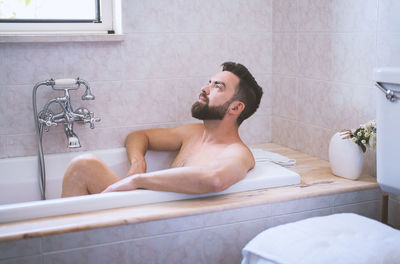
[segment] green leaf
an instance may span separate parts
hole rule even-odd
[[[27,7],[31,2],[31,0],[25,0],[25,6]]]
[[[365,153],[366,151],[366,149],[365,145],[361,144],[360,145],[360,146],[363,152]]]

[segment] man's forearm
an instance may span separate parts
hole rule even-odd
[[[146,134],[141,131],[136,131],[129,134],[126,139],[125,144],[128,157],[128,158],[131,163],[137,161],[138,157],[143,158],[147,150],[148,146],[148,139],[146,135]]]
[[[148,173],[132,175],[110,186],[107,191],[124,191],[138,189],[148,189],[160,191],[164,191],[195,194],[200,193],[218,192],[220,189],[219,179],[216,172],[207,167],[182,167],[178,168],[175,168]]]

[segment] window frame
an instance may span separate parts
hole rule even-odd
[[[120,13],[120,0],[99,0],[99,6],[96,7],[99,13],[97,18],[101,21],[85,20],[36,20],[36,22],[32,22],[31,20],[21,20],[10,22],[0,22],[0,35],[58,35],[69,34],[67,35],[76,34],[114,34],[117,30],[120,35],[122,33],[120,27],[116,28],[118,26],[116,22]]]

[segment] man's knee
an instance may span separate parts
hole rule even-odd
[[[90,168],[91,167],[96,166],[99,164],[101,164],[101,161],[96,155],[92,154],[82,154],[72,159],[69,165],[69,168],[80,169]]]

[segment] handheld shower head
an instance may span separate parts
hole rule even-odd
[[[96,97],[92,94],[90,89],[89,86],[87,86],[85,91],[81,98],[83,100],[94,100],[95,98]]]
[[[95,98],[95,97],[91,92],[89,84],[84,80],[77,78],[77,80],[76,80],[79,85],[82,84],[86,87],[86,89],[84,93],[81,98],[83,100],[94,100]]]

